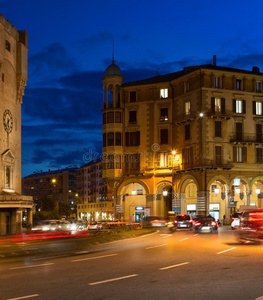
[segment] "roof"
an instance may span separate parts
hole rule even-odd
[[[83,168],[97,164],[102,162],[102,159],[100,158],[93,160],[86,164],[80,167],[81,168]]]
[[[114,57],[112,60],[112,64],[109,66],[107,68],[104,73],[104,74],[103,78],[111,76],[122,76],[121,70],[120,69],[114,62]]]
[[[179,71],[162,75],[158,75],[150,78],[144,79],[138,81],[134,81],[126,83],[125,82],[122,86],[126,87],[130,86],[151,84],[163,82],[168,82],[173,80],[190,73],[199,69],[206,69],[222,71],[239,73],[252,74],[256,74],[263,75],[263,73],[259,73],[259,68],[255,67],[253,67],[252,71],[245,70],[234,68],[233,68],[218,66],[210,64],[204,64],[206,65],[201,65],[185,67],[184,70]]]
[[[69,167],[67,168],[55,170],[50,170],[45,172],[39,171],[41,172],[34,172],[34,173],[24,177],[25,178],[27,178],[38,177],[51,175],[64,173],[67,172],[75,172],[77,169],[77,167],[71,168]]]

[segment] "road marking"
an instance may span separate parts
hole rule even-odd
[[[232,250],[236,249],[236,247],[232,247],[232,248],[222,251],[215,253],[217,254],[221,254]]]
[[[189,264],[189,262],[186,262],[178,264],[165,267],[161,268],[158,269],[160,270],[164,270],[177,267],[182,266],[188,264]]]
[[[6,300],[13,300],[26,299],[30,298],[37,297],[40,295],[38,294],[34,294],[32,295],[24,296],[16,298],[11,298]]]
[[[188,240],[190,238],[186,238],[179,240],[180,242],[183,241]]]
[[[168,245],[166,244],[160,244],[162,245],[152,246],[146,248],[144,248],[148,250],[149,249],[160,247]]]
[[[33,259],[35,261],[44,260],[56,258],[67,257],[69,256],[66,254],[65,255],[61,255],[48,257],[45,257]]]
[[[41,267],[55,264],[53,263],[45,263],[47,264],[36,265],[32,265],[20,267],[16,267],[10,268],[10,270],[21,269],[32,268],[37,267]]]
[[[120,280],[134,277],[138,276],[138,274],[134,274],[125,276],[122,277],[114,278],[102,281],[95,282],[91,283],[88,284],[90,285],[96,285],[104,283],[116,281]]]
[[[109,255],[100,256],[94,257],[85,258],[81,259],[73,260],[70,262],[75,262],[89,260],[98,259],[108,257],[115,256],[118,254],[111,254]]]
[[[197,233],[192,236],[197,236],[199,234]]]

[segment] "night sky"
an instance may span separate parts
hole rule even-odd
[[[97,157],[102,150],[101,118],[102,100],[102,84],[101,79],[107,66],[111,64],[113,39],[115,63],[120,67],[127,82],[181,70],[184,66],[212,63],[213,55],[217,55],[217,65],[251,70],[253,66],[258,66],[263,72],[263,0],[222,0],[218,1],[204,0],[164,0],[160,1],[152,0],[113,0],[10,0],[1,2],[0,11],[19,30],[27,30],[29,38],[29,75],[22,107],[22,177],[37,171],[47,171],[74,165],[78,167]]]

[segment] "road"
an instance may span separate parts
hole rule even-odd
[[[186,300],[191,299],[242,299],[246,300],[253,299],[263,300],[263,245],[256,245],[251,243],[244,245],[238,243],[232,230],[228,227],[219,228],[219,234],[196,234],[186,231],[176,232],[172,234],[166,229],[162,229],[156,232],[145,236],[112,242],[95,246],[84,247],[85,241],[79,242],[80,250],[74,248],[74,255],[62,252],[54,257],[42,256],[29,256],[13,258],[9,257],[1,259],[0,270],[0,299],[57,299],[89,299],[93,300],[166,299]],[[56,241],[56,245],[64,247],[72,242],[62,241]]]

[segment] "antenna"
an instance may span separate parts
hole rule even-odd
[[[112,46],[112,64],[114,64],[114,39],[113,37]]]

